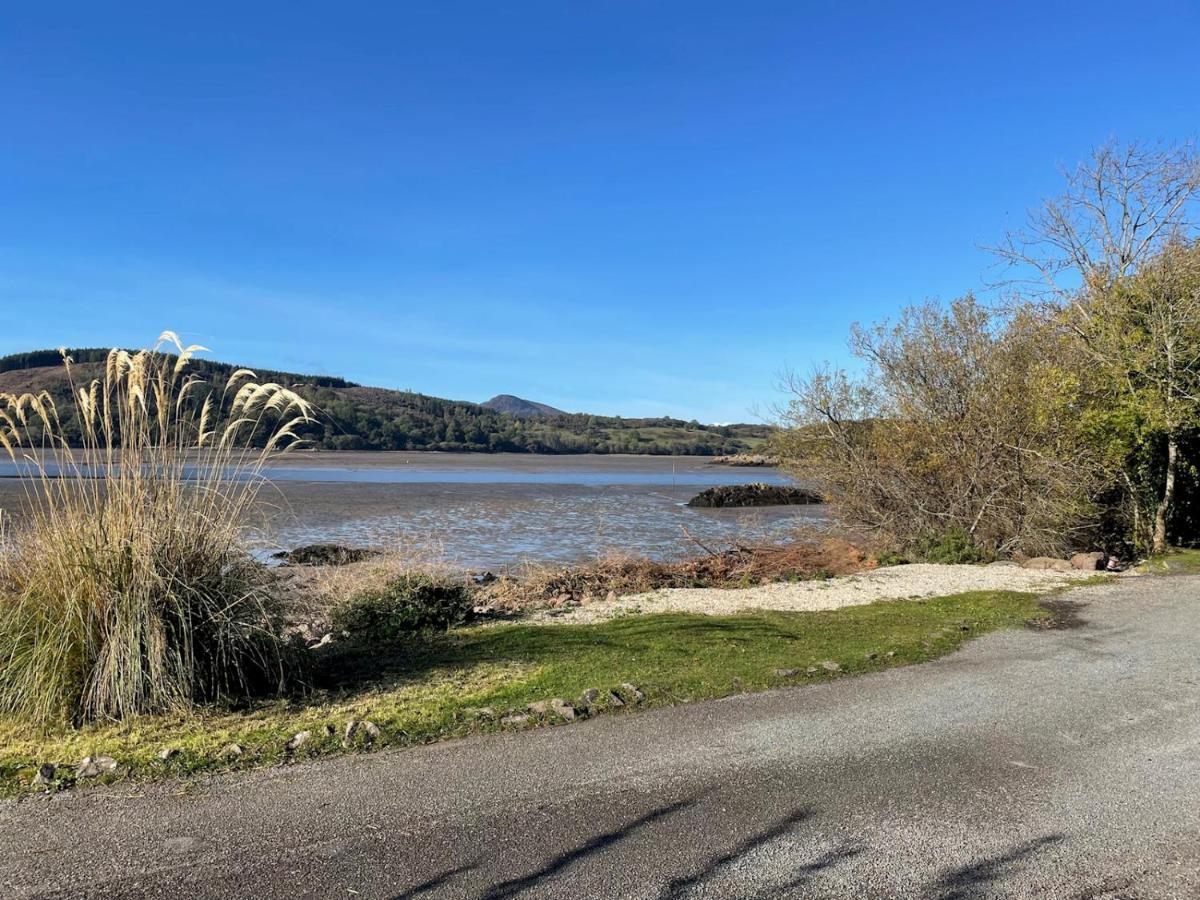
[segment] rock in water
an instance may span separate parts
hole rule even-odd
[[[804,505],[821,503],[824,499],[816,492],[795,486],[756,483],[750,484],[714,487],[703,491],[688,502],[688,507],[703,508],[751,507],[758,506],[789,505]]]
[[[341,566],[361,561],[379,555],[379,551],[361,548],[348,547],[335,544],[313,544],[274,554],[273,558],[285,565],[312,566],[318,565],[329,566]]]

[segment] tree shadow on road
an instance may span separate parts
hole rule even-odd
[[[940,876],[934,887],[933,895],[940,900],[969,900],[991,895],[993,883],[1010,875],[1016,865],[1027,857],[1045,847],[1066,840],[1063,834],[1051,834],[1024,843],[1004,853],[989,857],[979,862],[947,871]]]
[[[457,876],[470,871],[477,867],[478,861],[458,866],[435,875],[399,894],[393,896],[390,900],[411,900],[433,891]]]
[[[672,880],[659,895],[661,900],[676,900],[716,879],[750,853],[787,835],[798,825],[812,816],[812,811],[802,808],[794,811],[770,827],[743,840],[734,847],[707,860],[699,870],[689,875]],[[829,851],[813,861],[800,867],[786,884],[773,886],[764,896],[775,897],[783,891],[794,889],[811,876],[829,867],[864,852],[858,845],[849,845]]]
[[[685,808],[695,801],[682,801],[660,807],[618,828],[602,833],[576,848],[561,854],[529,874],[496,884],[481,896],[487,900],[498,900],[514,896],[546,879],[551,878],[570,865],[591,854],[599,852],[612,845],[629,837],[639,830],[673,814]]]

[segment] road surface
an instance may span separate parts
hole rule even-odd
[[[1066,631],[994,633],[937,662],[864,677],[511,735],[497,735],[201,781],[93,790],[0,805],[0,896],[12,897],[694,898],[885,897],[1200,898],[1200,577],[1175,576],[1076,590],[1083,625]]]

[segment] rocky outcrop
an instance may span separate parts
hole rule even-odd
[[[696,508],[725,508],[817,504],[823,502],[821,495],[808,489],[785,485],[772,485],[761,483],[724,486],[707,489],[690,500],[687,505]]]
[[[282,565],[303,566],[339,566],[359,562],[379,555],[379,551],[361,548],[356,548],[333,544],[313,544],[299,547],[291,551],[285,551],[274,554],[272,558],[279,561]]]

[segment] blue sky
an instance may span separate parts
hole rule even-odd
[[[0,353],[65,344],[143,346],[168,327],[240,364],[339,374],[361,382],[477,401],[507,391],[577,411],[744,421],[775,400],[779,372],[843,358],[849,323],[879,319],[926,297],[950,298],[982,284],[990,258],[980,250],[1060,184],[1056,170],[1108,137],[1184,140],[1200,130],[1200,7],[1195,2],[974,4],[739,2],[293,3],[13,4],[0,22]]]

